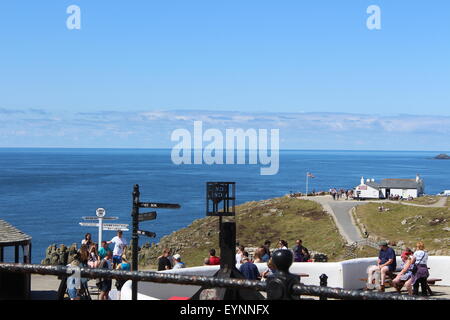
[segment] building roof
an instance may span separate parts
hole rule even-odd
[[[380,187],[383,188],[405,189],[419,189],[421,185],[421,184],[416,181],[416,179],[383,179],[380,184]]]
[[[32,237],[28,235],[13,226],[5,221],[0,219],[0,247],[5,246],[12,246],[21,244],[25,244],[31,241]]]
[[[381,188],[381,185],[375,182],[369,181],[364,183],[366,184],[366,185],[373,188],[377,189]]]

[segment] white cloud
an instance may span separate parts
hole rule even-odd
[[[55,146],[78,147],[114,147],[118,146],[158,148],[171,147],[170,133],[177,128],[193,129],[193,121],[202,120],[205,128],[216,128],[222,130],[229,128],[257,128],[272,129],[279,128],[282,141],[281,148],[304,149],[316,148],[347,149],[351,148],[372,149],[410,149],[443,150],[450,149],[448,138],[450,131],[450,117],[438,116],[390,115],[374,115],[335,113],[256,113],[232,111],[176,110],[149,110],[118,112],[103,111],[88,113],[53,113],[42,110],[17,110],[0,108],[0,146],[50,146],[53,142]],[[421,141],[422,145],[416,145],[416,141]]]

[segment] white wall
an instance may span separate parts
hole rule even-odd
[[[375,199],[379,199],[380,195],[380,194],[379,190],[366,185],[361,185],[357,187],[354,193],[354,196],[357,196],[358,192],[360,192],[359,198]],[[361,187],[367,188],[366,190],[362,190]]]
[[[293,263],[289,271],[294,274],[305,273],[310,276],[301,278],[301,283],[308,285],[319,285],[320,281],[319,276],[325,273],[328,277],[328,286],[331,287],[347,289],[361,289],[365,286],[365,282],[359,279],[367,278],[366,270],[368,266],[376,264],[377,258],[373,257],[371,258],[363,258],[348,260],[340,262],[333,262],[323,263],[319,262],[313,263],[309,262]],[[163,284],[148,282],[140,282],[138,285],[138,299],[142,300],[161,299],[167,299],[174,296],[189,297],[199,290],[200,286],[193,286],[169,284]],[[430,256],[428,260],[428,267],[430,267],[430,277],[443,279],[436,285],[450,286],[450,256]],[[218,270],[220,266],[202,266],[197,267],[165,271],[163,273],[174,273],[186,275],[196,275],[213,276]],[[122,299],[127,300],[131,299],[131,281],[127,281],[122,289]],[[264,263],[256,264],[260,272],[266,271],[267,265]],[[397,266],[399,266],[401,261],[397,256]]]
[[[415,189],[391,189],[390,193],[392,197],[397,195],[402,197],[405,198],[411,197],[416,198],[418,197],[417,190]]]

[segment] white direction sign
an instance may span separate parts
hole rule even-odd
[[[120,230],[125,231],[129,231],[128,224],[123,224],[105,223],[102,221],[107,220],[117,220],[119,217],[105,217],[107,211],[103,208],[98,208],[96,211],[96,216],[86,216],[81,218],[87,221],[99,221],[97,222],[79,222],[80,226],[91,227],[98,227],[98,244],[100,245],[102,241],[102,234],[103,230],[117,231]]]
[[[103,223],[103,230],[111,230],[116,231],[120,230],[125,231],[129,231],[128,226],[130,225],[126,224],[117,224],[107,223]],[[87,222],[80,222],[79,224],[80,226],[93,227],[99,227],[100,225],[100,223]]]
[[[82,219],[87,220],[99,220],[100,218],[96,216],[95,217],[93,216],[84,216],[86,217],[82,217]],[[104,217],[101,219],[106,220],[116,220],[120,218],[118,217]]]

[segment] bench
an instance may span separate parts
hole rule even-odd
[[[430,287],[430,285],[435,285],[436,282],[442,281],[442,279],[436,278],[429,278],[431,277],[427,278],[427,292],[430,296],[434,294],[433,293]],[[392,280],[395,279],[396,275],[395,273],[391,273],[385,280],[385,284],[384,282],[385,287],[392,287],[393,285],[393,284]],[[359,280],[366,282],[367,282],[368,279],[366,278],[360,278]]]

